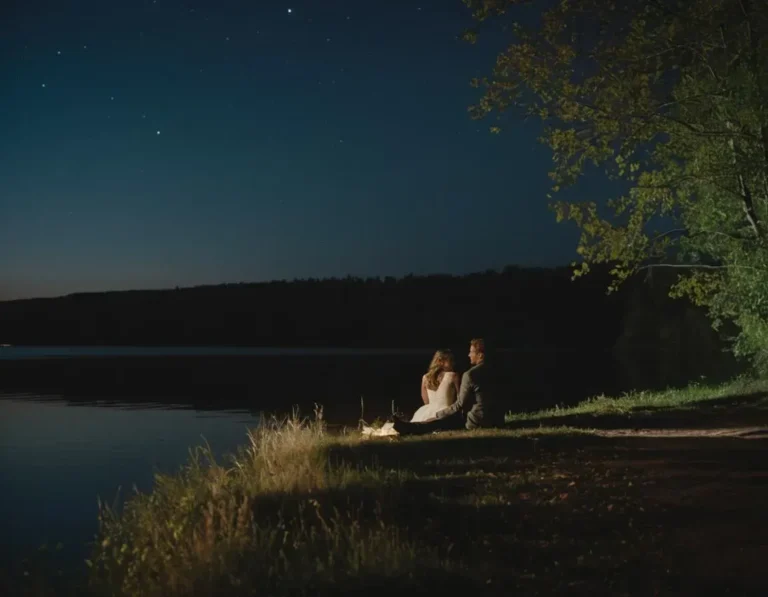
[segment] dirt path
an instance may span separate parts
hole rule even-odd
[[[631,429],[627,428],[623,429],[595,430],[595,434],[604,437],[643,437],[652,438],[656,437],[663,438],[710,437],[752,439],[768,439],[768,426],[753,426],[751,427],[695,428],[679,428],[661,429],[645,428]]]

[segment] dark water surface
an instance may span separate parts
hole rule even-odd
[[[193,356],[335,356],[425,354],[431,351],[420,349],[375,349],[326,347],[306,348],[274,347],[183,346],[53,346],[1,346],[0,351],[0,360],[14,360],[65,357],[123,357],[138,356],[142,357]]]
[[[246,411],[202,411],[169,405],[112,404],[108,407],[77,405],[51,397],[0,395],[0,523],[2,542],[0,554],[20,557],[46,540],[52,545],[62,541],[68,557],[82,557],[85,542],[90,541],[97,529],[97,496],[111,504],[121,486],[123,495],[131,494],[134,485],[143,492],[151,489],[154,471],[173,472],[188,459],[188,447],[203,444],[203,437],[218,454],[229,452],[247,441],[246,429],[258,425],[258,417]]]
[[[62,541],[66,558],[82,559],[97,527],[97,496],[111,503],[121,486],[123,495],[130,494],[134,485],[144,492],[151,489],[154,471],[174,472],[188,460],[189,448],[207,441],[217,455],[228,454],[247,441],[246,430],[258,424],[261,411],[288,413],[294,404],[309,415],[315,403],[321,404],[328,423],[354,426],[360,417],[362,396],[367,420],[390,413],[393,402],[408,415],[420,405],[419,382],[433,350],[282,349],[201,347],[161,348],[121,347],[0,347],[0,556],[20,557],[47,539],[52,545]],[[506,409],[520,410],[574,402],[597,393],[619,390],[611,357],[568,353],[529,353],[502,352],[497,356],[507,374],[509,392],[504,397]],[[460,368],[466,368],[465,347],[455,348]]]

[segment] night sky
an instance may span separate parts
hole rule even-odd
[[[556,223],[546,204],[550,151],[537,142],[538,124],[517,122],[498,137],[487,132],[494,119],[473,122],[466,109],[481,93],[468,85],[471,77],[489,73],[502,38],[490,33],[473,46],[457,39],[472,18],[460,0],[273,1],[131,0],[10,0],[0,13],[0,299],[115,289],[152,288],[309,277],[463,273],[508,265],[564,265],[574,258],[576,230]]]

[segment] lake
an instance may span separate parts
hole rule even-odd
[[[171,347],[0,347],[0,530],[2,558],[20,557],[46,540],[52,545],[63,542],[65,559],[84,559],[85,545],[97,530],[97,495],[111,504],[120,486],[124,496],[134,488],[150,491],[155,470],[173,472],[186,462],[191,447],[207,441],[218,456],[230,452],[247,441],[246,429],[257,425],[262,412],[288,413],[294,405],[309,415],[316,403],[323,406],[325,418],[331,424],[355,426],[361,415],[361,400],[365,420],[389,414],[393,403],[407,414],[419,407],[419,381],[428,364],[433,350]],[[504,351],[498,355],[510,377],[506,407],[519,410],[572,402],[603,391],[612,393],[616,387],[611,367],[601,367],[596,357],[569,353],[532,353]],[[456,347],[457,361],[465,369],[464,347]]]

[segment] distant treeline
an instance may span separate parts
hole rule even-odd
[[[0,302],[0,343],[20,345],[206,345],[295,347],[464,348],[470,338],[482,336],[498,348],[548,353],[579,352],[578,361],[589,364],[590,355],[595,354],[594,367],[607,367],[604,355],[609,352],[619,374],[634,388],[680,384],[706,375],[709,379],[727,377],[740,369],[727,350],[727,344],[712,328],[704,312],[683,300],[670,299],[667,292],[676,275],[672,270],[653,270],[626,282],[618,292],[608,295],[609,273],[602,269],[572,281],[570,268],[510,268],[458,276],[440,275],[375,278],[339,278],[231,284],[167,290],[85,293],[56,298]]]
[[[0,302],[0,343],[50,345],[216,345],[392,347],[430,347],[463,345],[470,338],[483,335],[503,347],[542,349],[591,346],[610,347],[619,334],[625,302],[623,295],[606,296],[607,277],[601,273],[571,282],[568,268],[536,269],[509,267],[500,272],[491,271],[460,276],[442,275],[371,278],[339,278],[231,284],[167,290],[84,293],[55,298]]]

